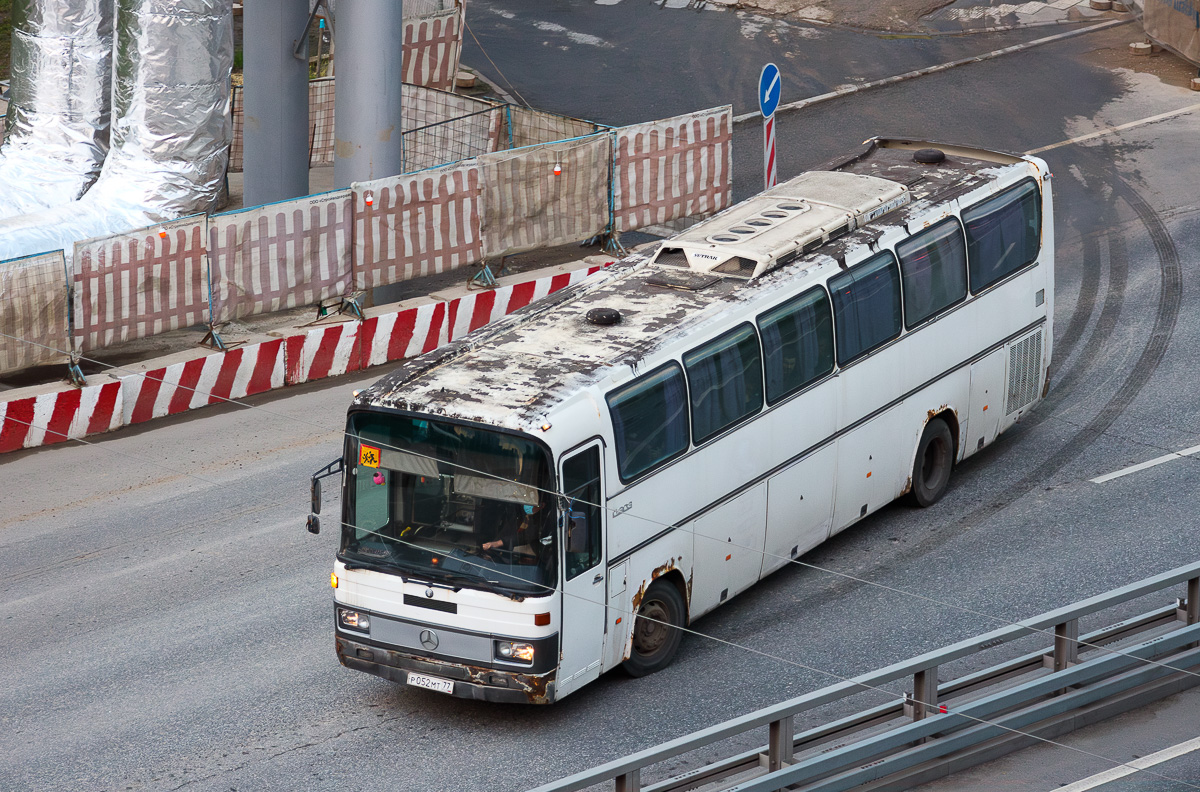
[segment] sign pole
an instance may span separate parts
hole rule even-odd
[[[770,189],[777,184],[776,149],[774,114],[779,104],[781,93],[781,76],[778,67],[772,63],[768,63],[762,68],[758,89],[760,109],[763,116],[764,144],[764,177],[765,189]]]
[[[765,189],[769,189],[777,185],[775,127],[774,116],[772,115],[764,118],[763,126],[764,136],[764,171]]]

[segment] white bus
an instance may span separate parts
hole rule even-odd
[[[673,658],[683,627],[828,538],[902,495],[926,507],[942,496],[955,463],[985,447],[1035,405],[1045,394],[1052,341],[1053,245],[1050,174],[1041,160],[954,146],[875,138],[861,154],[785,182],[662,243],[454,343],[409,362],[356,396],[349,410],[344,457],[321,473],[343,472],[341,539],[333,575],[336,647],[343,665],[403,683],[472,699],[545,703],[557,700],[620,665],[636,676],[659,670]]]

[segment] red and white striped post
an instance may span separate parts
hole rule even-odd
[[[774,115],[764,118],[763,128],[764,132],[764,167],[765,189],[769,189],[777,185],[775,128]]]
[[[779,103],[781,92],[781,77],[778,67],[772,63],[767,63],[760,74],[758,90],[760,109],[764,119],[764,175],[765,189],[769,189],[777,185],[776,150],[774,115]]]

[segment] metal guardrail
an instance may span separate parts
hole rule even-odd
[[[701,787],[732,792],[771,792],[785,788],[817,792],[899,789],[946,774],[948,766],[967,767],[1199,684],[1200,682],[1200,568],[1199,561],[748,714],[537,788],[531,792],[571,792],[614,781],[616,792],[680,792]],[[656,763],[678,759],[688,752],[765,727],[769,732],[767,745],[643,787],[641,774]],[[910,677],[913,693],[904,700],[866,710],[796,735],[794,728],[796,715]],[[940,666],[993,649],[1019,638],[1053,631],[1054,645],[941,684],[937,680]],[[1079,636],[1079,619],[1185,583],[1186,596],[1169,605]]]

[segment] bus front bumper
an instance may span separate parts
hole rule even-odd
[[[400,684],[407,684],[410,672],[453,682],[453,695],[457,697],[499,703],[552,703],[555,699],[553,670],[541,675],[532,675],[469,665],[443,662],[415,656],[364,642],[355,641],[340,634],[335,637],[336,650],[339,660],[345,667],[375,675]]]

